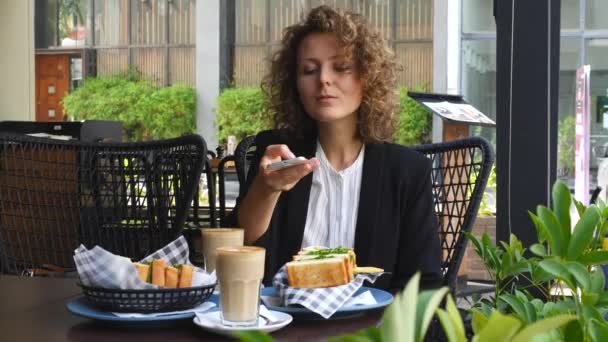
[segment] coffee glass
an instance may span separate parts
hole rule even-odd
[[[246,246],[239,247],[221,247],[217,248],[217,257],[216,262],[219,284],[221,288],[220,297],[220,311],[222,324],[229,326],[244,327],[257,326],[259,314],[259,303],[261,284],[264,274],[265,249],[260,247]]]
[[[203,228],[201,231],[201,239],[202,251],[204,258],[205,270],[209,273],[216,269],[216,249],[219,247],[224,247],[243,246],[244,240],[244,230],[235,228]]]

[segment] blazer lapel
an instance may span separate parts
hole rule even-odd
[[[376,216],[377,208],[381,203],[380,193],[381,191],[381,181],[382,167],[384,164],[384,150],[381,144],[367,144],[365,152],[362,175],[358,212],[355,235],[355,251],[357,255],[357,259],[362,265],[366,265],[371,259],[373,252],[369,246],[374,239],[375,220]]]
[[[308,206],[312,181],[312,173],[299,180],[292,190],[286,193],[288,206],[288,227],[284,227],[287,235],[282,238],[286,243],[284,247],[283,255],[289,259],[300,250],[307,216]],[[311,158],[315,156],[317,139],[315,138],[292,146],[292,152],[297,156],[303,156],[307,158]]]

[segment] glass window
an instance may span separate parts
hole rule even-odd
[[[165,0],[151,0],[147,1],[135,0],[131,2],[131,44],[138,45],[156,45],[165,43],[167,41],[166,32],[166,16],[167,12]]]
[[[58,26],[59,40],[58,45],[62,47],[81,47],[85,46],[87,35],[87,22],[89,18],[88,10],[89,0],[64,0],[59,2],[58,17]]]
[[[603,117],[604,105],[608,91],[608,57],[608,37],[605,39],[590,39],[585,42],[585,63],[591,65],[590,86],[590,96],[591,138],[590,143],[592,150],[590,165],[592,174],[596,174],[599,162],[608,156],[608,122],[604,122]],[[605,188],[608,184],[597,184]]]
[[[496,32],[495,20],[493,14],[493,0],[462,0],[462,28],[464,33],[489,32]]]
[[[496,42],[493,38],[489,40],[466,40],[462,42],[462,90],[465,100],[494,120],[496,119]],[[472,135],[480,135],[491,141],[495,141],[495,128],[473,127]]]
[[[95,0],[95,45],[108,46],[127,45],[129,41],[127,25],[128,21],[128,12],[129,0]]]
[[[580,0],[561,0],[561,30],[578,30],[580,27]]]
[[[607,18],[608,8],[608,1],[604,0],[586,0],[585,21],[585,25],[587,29],[608,29],[608,22]]]
[[[581,38],[562,38],[560,44],[560,63],[559,86],[559,100],[558,144],[557,151],[558,155],[557,166],[557,177],[569,183],[574,183],[574,149],[575,127],[575,86],[576,70],[580,65]]]

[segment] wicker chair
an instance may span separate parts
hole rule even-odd
[[[457,275],[462,261],[468,240],[462,231],[470,232],[474,224],[494,160],[494,154],[492,146],[484,139],[479,137],[473,137],[465,139],[441,143],[416,146],[411,147],[432,160],[432,188],[438,222],[441,245],[443,253],[442,260],[442,268],[444,276],[444,284],[455,290]]]
[[[206,144],[200,136],[193,135],[167,140],[138,143],[90,143],[41,139],[23,136],[0,136],[0,255],[3,273],[38,275],[50,270],[74,269],[73,251],[81,243],[90,248],[97,244],[114,253],[135,259],[139,259],[168,243],[181,234],[186,215],[203,168]]]
[[[462,231],[471,231],[480,205],[494,160],[494,154],[492,146],[484,139],[479,137],[472,137],[464,139],[448,142],[415,146],[411,148],[430,158],[433,164],[432,173],[432,188],[435,204],[435,209],[439,224],[439,231],[442,250],[442,268],[444,276],[444,283],[455,290],[457,275],[466,248],[467,240]],[[245,189],[247,170],[250,161],[247,152],[253,144],[253,137],[248,137],[239,154],[235,153],[237,169],[239,173],[240,196]]]

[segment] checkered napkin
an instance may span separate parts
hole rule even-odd
[[[362,285],[365,280],[373,284],[381,274],[358,274],[352,281],[347,284],[339,286],[324,288],[294,288],[288,286],[288,278],[286,268],[284,265],[273,278],[273,285],[277,290],[283,306],[295,304],[299,304],[320,315],[326,319],[330,317],[341,307],[345,304]]]
[[[85,285],[111,289],[157,289],[158,286],[141,281],[138,276],[137,270],[129,258],[124,257],[113,254],[98,246],[88,249],[82,245],[75,250],[74,259],[81,282]],[[141,262],[147,262],[156,259],[163,259],[168,265],[181,264],[185,264],[192,265],[188,259],[189,251],[188,245],[186,239],[181,236],[169,244],[143,259]],[[193,286],[200,286],[215,283],[215,274],[210,275],[206,273],[198,267],[194,267],[193,282]]]

